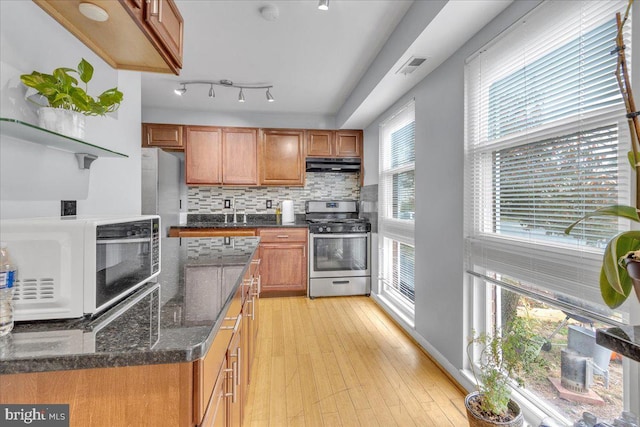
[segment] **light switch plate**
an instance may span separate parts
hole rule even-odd
[[[231,208],[231,200],[229,199],[224,199],[224,208]]]
[[[272,207],[272,200],[266,200],[266,209],[271,209]]]

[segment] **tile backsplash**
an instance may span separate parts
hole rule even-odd
[[[360,173],[325,173],[307,172],[306,177],[305,187],[213,187],[207,186],[189,187],[187,196],[188,213],[204,214],[222,212],[224,205],[224,199],[235,197],[236,208],[247,213],[274,213],[276,204],[285,200],[293,200],[295,213],[305,213],[305,201],[312,200],[360,200]],[[266,200],[272,200],[273,205],[272,209],[266,209]]]

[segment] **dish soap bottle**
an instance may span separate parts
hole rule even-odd
[[[277,224],[281,224],[282,219],[281,215],[281,211],[280,202],[278,202],[276,206],[275,212],[276,218],[276,222]]]

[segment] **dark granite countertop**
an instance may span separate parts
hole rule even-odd
[[[172,228],[180,229],[189,228],[285,228],[300,227],[307,228],[308,226],[304,214],[296,214],[294,223],[283,223],[277,220],[276,216],[271,214],[247,214],[247,223],[243,223],[243,214],[236,215],[239,222],[233,223],[232,215],[227,215],[227,222],[225,223],[223,214],[188,214],[186,224],[172,226]]]
[[[634,326],[615,327],[596,330],[596,343],[617,353],[636,361],[640,363],[640,325]]]
[[[168,363],[190,362],[205,356],[220,326],[231,301],[259,244],[259,237],[233,237],[226,246],[224,238],[163,238],[161,245],[161,271],[156,283],[147,283],[124,300],[97,317],[56,321],[17,322],[12,333],[0,339],[0,374]]]

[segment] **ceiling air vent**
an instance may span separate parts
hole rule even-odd
[[[412,56],[409,60],[404,63],[402,67],[395,73],[398,74],[402,74],[406,75],[410,74],[416,70],[421,64],[427,60],[427,57],[418,57]]]

